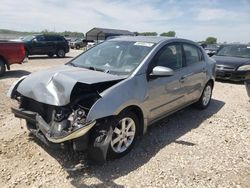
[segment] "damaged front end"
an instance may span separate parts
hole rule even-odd
[[[76,83],[72,90],[69,99],[70,103],[66,105],[62,106],[58,106],[51,104],[47,104],[31,98],[23,95],[18,91],[18,85],[26,78],[24,78],[16,83],[15,87],[11,87],[11,90],[8,95],[19,102],[19,108],[12,108],[12,111],[17,118],[25,119],[27,123],[27,128],[40,140],[47,145],[59,144],[60,145],[65,142],[72,141],[74,150],[86,150],[88,146],[88,134],[91,128],[96,124],[96,120],[87,121],[87,116],[91,108],[96,101],[102,97],[98,94],[105,90],[118,82],[119,80],[100,83],[92,84]]]
[[[23,96],[20,96],[17,98],[20,104],[20,108],[12,108],[12,112],[14,113],[16,117],[26,120],[28,128],[31,132],[41,140],[47,144],[46,140],[53,143],[62,143],[68,141],[73,140],[80,137],[84,135],[94,126],[96,122],[95,120],[86,123],[86,118],[89,108],[81,105],[85,104],[72,104],[67,106],[61,107],[54,106],[41,103]]]

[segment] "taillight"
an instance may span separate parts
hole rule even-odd
[[[25,56],[26,52],[25,54],[25,49],[23,43],[21,46],[21,51],[23,56]]]

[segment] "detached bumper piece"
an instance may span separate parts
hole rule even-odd
[[[29,122],[35,124],[37,129],[30,132],[35,133],[36,136],[40,135],[38,133],[41,131],[48,141],[52,142],[53,143],[62,143],[66,141],[72,140],[80,137],[84,135],[95,125],[96,121],[94,121],[87,123],[84,125],[83,126],[71,131],[72,132],[65,132],[61,135],[52,135],[51,132],[51,126],[48,124],[46,122],[38,113],[30,111],[25,111],[27,110],[21,109],[11,108],[12,112],[14,113],[15,117],[27,120]],[[40,136],[39,139],[41,138]]]

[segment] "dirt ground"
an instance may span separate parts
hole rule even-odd
[[[74,154],[70,151],[56,150],[46,148],[30,135],[25,126],[25,122],[15,118],[10,111],[10,107],[17,104],[6,97],[6,93],[11,84],[20,77],[36,71],[48,68],[65,63],[81,52],[72,50],[65,59],[49,58],[43,56],[30,58],[27,64],[13,66],[0,80],[0,187],[124,187],[238,187],[250,187],[250,103],[244,85],[224,82],[216,82],[211,103],[207,110],[200,111],[192,107],[187,108],[174,114],[150,127],[147,134],[138,140],[133,150],[125,157],[99,165],[92,164],[83,154]]]

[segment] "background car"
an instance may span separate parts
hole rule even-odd
[[[20,64],[27,60],[25,58],[25,53],[24,44],[20,42],[16,42],[0,41],[0,76],[4,74],[6,70],[6,67],[9,71],[10,69],[10,65],[15,64]]]
[[[211,57],[215,60],[216,60],[216,78],[220,79],[236,81],[243,81],[249,79],[250,79],[250,45],[236,44],[232,44],[230,45],[226,45],[221,48],[214,56]]]
[[[70,42],[70,48],[73,49],[79,49],[85,46],[83,42],[83,39],[78,38]]]
[[[206,45],[205,49],[204,47],[206,53],[211,57],[212,56],[217,53],[217,52],[220,47],[220,45],[216,44],[208,44],[210,45]]]
[[[49,55],[47,56],[52,57],[56,54],[58,58],[59,57],[61,58],[65,57],[65,54],[69,52],[69,46],[67,41],[63,36],[57,35],[44,35],[38,34],[40,35],[33,35],[25,37],[23,40],[25,46],[26,54],[27,58],[30,55]]]
[[[100,43],[75,58],[66,65],[44,71],[37,72],[19,80],[16,85],[12,86],[8,93],[11,98],[19,100],[20,108],[11,108],[16,117],[26,119],[28,129],[42,141],[48,144],[59,144],[70,143],[76,151],[87,151],[92,160],[101,162],[110,159],[122,157],[130,151],[134,145],[138,136],[145,134],[149,125],[189,105],[194,104],[200,109],[204,109],[209,106],[214,85],[215,63],[204,51],[201,47],[192,41],[176,38],[154,37],[120,37]]]

